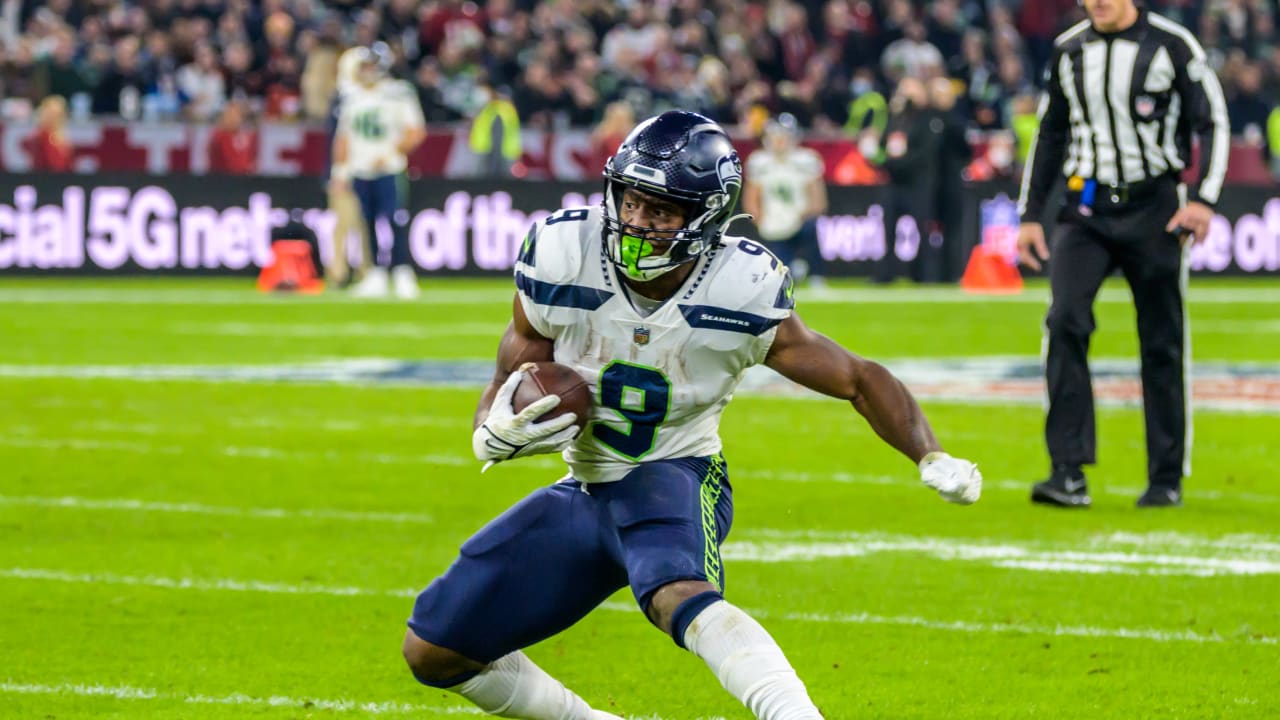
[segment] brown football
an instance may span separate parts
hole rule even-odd
[[[589,418],[592,402],[591,392],[584,378],[569,366],[548,361],[527,364],[523,367],[526,376],[516,388],[513,397],[513,410],[517,413],[529,405],[547,395],[554,394],[561,398],[560,405],[539,417],[538,421],[548,420],[570,411],[577,415],[576,424],[584,429]]]

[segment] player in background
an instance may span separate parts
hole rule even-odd
[[[345,288],[353,279],[362,279],[369,264],[368,242],[363,224],[360,204],[351,187],[349,169],[331,163],[326,181],[328,207],[334,213],[335,223],[332,238],[332,256],[325,269],[326,279],[332,288]],[[332,152],[335,143],[341,110],[343,93],[349,91],[356,83],[357,72],[362,60],[364,48],[355,47],[344,51],[339,58],[337,65],[337,82],[326,122],[332,161]],[[347,239],[353,230],[360,238],[362,250],[359,263],[355,268],[349,266]]]
[[[334,148],[334,183],[351,182],[364,216],[370,263],[365,276],[352,290],[357,297],[385,296],[392,285],[397,298],[410,299],[418,296],[419,290],[408,247],[407,157],[426,137],[425,124],[416,92],[408,83],[387,77],[392,61],[389,48],[383,43],[377,43],[371,48],[359,48],[356,82],[343,96]],[[393,231],[389,278],[387,269],[378,264],[375,225],[377,218],[386,218]]]
[[[603,205],[562,210],[533,225],[518,256],[513,318],[500,342],[495,376],[482,394],[474,420],[473,451],[485,463],[563,450],[571,475],[530,495],[466,541],[452,566],[419,595],[402,650],[417,680],[462,695],[490,714],[533,720],[603,720],[617,716],[594,709],[533,663],[521,650],[573,625],[614,592],[629,585],[646,617],[677,644],[702,658],[727,690],[762,720],[816,720],[822,716],[777,643],[761,625],[725,599],[720,547],[733,521],[732,489],[718,434],[720,415],[747,367],[762,363],[810,389],[850,402],[879,436],[919,466],[922,481],[948,501],[969,504],[979,499],[982,477],[973,463],[945,454],[913,396],[886,368],[851,353],[805,325],[795,313],[789,272],[764,246],[725,234],[741,190],[741,164],[729,138],[715,122],[693,112],[671,111],[639,124],[606,163]],[[536,422],[560,400],[552,394],[514,414],[511,401],[525,362],[554,360],[577,369],[600,399],[580,436],[571,413]]]
[[[747,160],[743,204],[744,211],[754,217],[761,237],[791,269],[798,281],[807,281],[814,286],[825,285],[823,274],[825,264],[818,246],[816,220],[827,208],[827,194],[824,178],[824,162],[815,151],[799,145],[799,129],[795,118],[789,113],[783,113],[766,125],[762,148],[752,153]]]

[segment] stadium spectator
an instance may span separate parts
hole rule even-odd
[[[68,100],[80,93],[88,92],[91,87],[81,70],[76,58],[76,40],[74,35],[66,29],[61,29],[54,35],[52,51],[39,61],[36,69],[35,88],[39,98],[55,95]]]
[[[149,120],[171,120],[178,117],[182,109],[182,98],[177,81],[178,64],[173,54],[170,35],[157,29],[148,33],[144,55],[144,64],[147,81],[146,93],[143,98],[143,118]]]
[[[1267,150],[1273,177],[1280,183],[1280,105],[1277,105],[1269,114],[1267,130]]]
[[[1245,61],[1234,76],[1235,84],[1233,95],[1227,106],[1230,119],[1231,130],[1234,135],[1243,136],[1247,142],[1260,147],[1263,143],[1264,132],[1274,101],[1274,95],[1270,103],[1262,96],[1263,78],[1262,68],[1257,62]]]
[[[225,102],[227,97],[224,77],[218,66],[215,52],[211,44],[203,42],[196,45],[193,61],[181,67],[177,72],[176,81],[177,87],[185,101],[183,111],[189,119],[201,122],[206,122],[215,118]]]
[[[24,118],[43,96],[62,94],[78,117],[77,93],[88,93],[94,114],[145,120],[175,118],[178,99],[186,97],[191,118],[208,122],[221,104],[192,99],[178,81],[178,66],[196,68],[211,47],[227,98],[243,99],[258,118],[322,118],[327,60],[317,59],[317,76],[306,73],[313,52],[331,55],[339,47],[386,41],[397,52],[392,74],[414,81],[429,122],[458,122],[475,116],[482,102],[476,81],[483,71],[494,85],[512,87],[518,104],[534,103],[526,124],[537,128],[593,127],[607,103],[622,99],[650,113],[670,106],[694,106],[722,122],[760,125],[762,117],[790,110],[809,135],[831,134],[848,121],[853,78],[870,72],[874,83],[891,88],[906,74],[926,80],[942,72],[965,83],[960,109],[970,128],[988,131],[1010,127],[1020,97],[1041,91],[1043,59],[1056,33],[1083,15],[1075,0],[929,0],[749,0],[740,4],[721,0],[541,2],[442,0],[422,4],[409,0],[149,0],[132,4],[118,0],[18,2],[0,56],[0,84],[8,117]],[[1196,29],[1209,61],[1248,120],[1232,117],[1237,132],[1259,124],[1252,94],[1265,99],[1280,96],[1280,53],[1274,0],[1148,0],[1148,6]],[[1250,63],[1262,69],[1261,89],[1237,91],[1236,73],[1251,74]],[[195,85],[214,85],[204,69]]]
[[[65,135],[65,127],[67,116],[66,101],[61,96],[51,95],[42,100],[37,111],[37,126],[23,144],[31,159],[31,170],[38,172],[61,173],[71,171],[73,147]]]
[[[927,81],[941,73],[945,64],[944,59],[939,49],[927,41],[927,32],[924,25],[916,20],[912,20],[903,29],[903,37],[886,47],[881,60],[882,71],[893,83],[905,78],[913,78]]]
[[[244,125],[244,110],[240,102],[233,101],[226,104],[221,111],[217,125],[210,135],[208,147],[209,172],[215,174],[238,175],[253,175],[257,168],[258,140],[257,131]]]
[[[521,123],[518,112],[505,88],[495,88],[482,76],[478,86],[485,99],[472,123],[469,145],[480,161],[478,176],[490,178],[511,178],[521,156],[522,148],[520,135]]]
[[[957,109],[957,95],[955,83],[947,77],[935,77],[928,85],[930,104],[930,125],[941,124],[937,166],[938,171],[933,183],[936,230],[944,243],[941,247],[931,243],[921,245],[921,261],[928,266],[920,273],[923,279],[933,282],[950,280],[953,274],[952,259],[960,256],[958,244],[963,233],[963,170],[972,160],[972,151],[966,137],[965,123]]]
[[[612,156],[625,138],[636,124],[634,110],[631,105],[623,101],[615,101],[607,106],[603,119],[593,130],[590,138],[593,166],[603,167],[608,158]]]
[[[141,112],[141,100],[146,91],[147,83],[139,54],[139,40],[134,36],[126,36],[116,41],[112,54],[112,62],[96,85],[93,96],[93,111],[98,114],[116,114],[127,120],[137,120]]]
[[[300,82],[302,115],[307,119],[323,121],[328,115],[331,100],[337,91],[337,68],[340,49],[335,42],[326,39],[322,39],[307,53]]]
[[[883,142],[884,166],[890,184],[885,195],[885,253],[877,263],[872,280],[878,283],[892,282],[901,271],[901,262],[896,251],[899,244],[906,246],[919,242],[922,230],[935,216],[935,197],[932,191],[938,172],[943,135],[941,121],[933,122],[929,112],[929,97],[926,85],[917,78],[907,77],[900,82],[890,103],[890,116]]]
[[[247,40],[239,40],[231,43],[224,49],[222,59],[227,96],[235,99],[255,101],[260,104],[265,88],[264,74],[254,67],[252,50]]]
[[[994,131],[988,135],[986,144],[963,172],[964,179],[973,182],[983,182],[1003,178],[1012,178],[1015,169],[1016,151],[1016,141],[1012,131]]]
[[[28,117],[40,99],[36,75],[36,68],[33,51],[29,40],[21,40],[8,49],[0,48],[3,53],[3,66],[0,66],[0,98],[3,98],[3,114],[12,117]]]

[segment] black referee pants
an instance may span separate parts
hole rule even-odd
[[[1102,281],[1118,267],[1132,290],[1137,315],[1148,460],[1148,482],[1153,485],[1180,487],[1183,474],[1189,474],[1188,449],[1189,408],[1184,365],[1190,361],[1184,319],[1185,255],[1177,238],[1163,229],[1180,205],[1174,180],[1160,181],[1150,196],[1113,206],[1099,205],[1092,216],[1083,217],[1073,205],[1063,209],[1051,240],[1050,274],[1052,301],[1045,323],[1047,348],[1046,371],[1049,406],[1044,434],[1053,464],[1083,465],[1096,463],[1096,424],[1090,371],[1087,361],[1090,337],[1096,326],[1092,306]]]

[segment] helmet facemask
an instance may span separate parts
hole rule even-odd
[[[684,264],[694,261],[709,248],[709,243],[704,239],[703,226],[710,213],[688,220],[695,209],[690,202],[682,202],[674,198],[625,183],[609,180],[603,201],[605,220],[605,246],[608,259],[616,265],[625,276],[635,281],[646,282],[653,280]],[[676,203],[685,217],[682,227],[670,230],[661,230],[623,222],[623,195],[629,186],[652,197]]]
[[[670,111],[639,124],[604,165],[603,238],[606,255],[629,280],[649,282],[682,265],[693,262],[718,244],[733,215],[742,186],[741,164],[729,138],[719,126],[704,116],[684,111]],[[679,207],[684,221],[679,228],[656,229],[623,222],[623,196],[629,189]]]

